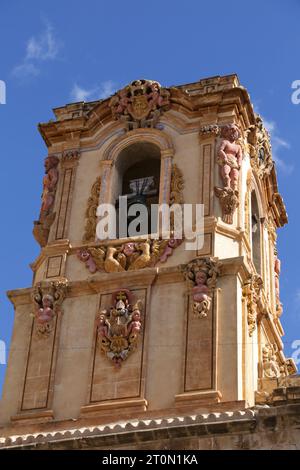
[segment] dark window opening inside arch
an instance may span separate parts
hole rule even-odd
[[[120,160],[120,174],[121,180],[119,196],[127,196],[127,210],[135,204],[141,204],[147,209],[148,217],[148,230],[143,230],[139,223],[136,228],[140,235],[145,235],[156,231],[157,227],[157,220],[151,220],[151,205],[159,203],[160,171],[161,162],[160,157],[160,150],[155,145],[147,143],[136,143],[123,150]],[[136,216],[127,216],[127,230],[130,223],[140,215],[137,212]],[[119,199],[117,198],[116,203],[116,207],[119,219],[120,215]],[[118,234],[118,236],[124,236],[125,234]],[[126,236],[129,236],[128,230]]]
[[[261,224],[260,220],[258,204],[256,195],[254,190],[252,191],[251,198],[251,222],[252,244],[252,259],[258,274],[261,274]]]

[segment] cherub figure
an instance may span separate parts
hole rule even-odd
[[[211,299],[209,287],[207,286],[207,282],[208,278],[207,273],[201,270],[200,270],[195,273],[195,285],[192,289],[192,295],[194,303],[193,306],[193,311],[196,316],[201,318],[206,317],[209,311],[211,304]]]
[[[197,302],[202,302],[208,300],[209,289],[207,285],[207,278],[208,280],[207,274],[203,271],[199,270],[195,275],[195,282],[196,284],[192,289],[193,300]]]
[[[108,335],[108,328],[106,320],[106,316],[105,313],[107,312],[102,312],[99,317],[98,324],[97,326],[99,335],[103,337],[107,337]]]
[[[37,322],[42,324],[50,322],[53,318],[55,314],[53,309],[53,305],[54,301],[53,296],[49,294],[47,294],[43,296],[42,301],[42,307],[37,310],[36,314]]]
[[[128,95],[128,92],[126,88],[124,89],[123,89],[118,93],[119,99],[118,105],[116,109],[116,113],[118,114],[122,114],[126,111],[128,106],[130,102],[130,100],[127,95]]]
[[[223,127],[221,134],[223,138],[219,147],[218,152],[218,163],[221,168],[221,176],[223,180],[224,184],[224,189],[231,189],[237,192],[238,188],[239,173],[242,161],[242,153],[241,146],[235,142],[240,138],[240,132],[238,128],[235,124],[231,124]]]
[[[43,179],[43,190],[42,197],[41,216],[48,213],[54,203],[55,191],[57,185],[58,179],[58,172],[57,167],[60,159],[54,156],[50,156],[45,159],[44,165],[45,167],[45,175]]]
[[[137,309],[135,309],[132,314],[132,320],[129,326],[128,333],[129,334],[133,336],[135,336],[140,333],[141,327],[141,315],[139,310]]]
[[[136,253],[135,243],[133,242],[127,242],[123,247],[123,253],[127,256],[125,257],[131,256],[135,251]]]
[[[149,100],[148,102],[151,109],[155,109],[161,107],[163,103],[163,98],[160,94],[160,90],[159,85],[157,82],[153,82],[150,86],[151,92],[148,94]]]

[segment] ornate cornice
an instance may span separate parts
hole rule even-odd
[[[170,88],[169,108],[177,113],[185,115],[190,119],[202,118],[205,113],[205,108],[208,112],[214,105],[221,111],[223,106],[228,110],[230,106],[239,111],[246,128],[255,123],[255,118],[250,102],[249,96],[246,90],[240,86],[236,75],[228,75],[228,76],[208,78],[195,83]],[[39,124],[39,130],[47,145],[50,146],[74,139],[79,140],[90,138],[100,129],[104,129],[109,125],[114,127],[123,126],[117,121],[115,121],[109,106],[111,98],[88,103],[73,103],[54,110],[57,120]],[[226,97],[226,106],[222,102]]]

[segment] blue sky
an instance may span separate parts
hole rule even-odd
[[[300,338],[299,320],[300,316],[299,241],[299,163],[300,105],[291,104],[292,82],[300,78],[299,57],[300,35],[300,0],[254,0],[250,2],[233,0],[208,2],[193,0],[153,0],[149,2],[74,0],[44,2],[38,1],[0,0],[0,79],[7,83],[7,105],[0,105],[0,197],[1,205],[0,340],[5,341],[8,350],[13,320],[13,309],[5,295],[7,289],[31,286],[32,274],[29,265],[40,251],[32,235],[32,224],[39,212],[43,164],[46,148],[37,130],[37,124],[53,118],[51,109],[76,100],[102,98],[136,78],[154,79],[166,86],[192,82],[210,76],[238,73],[241,82],[248,90],[256,108],[265,118],[272,133],[274,155],[277,161],[280,188],[286,203],[290,221],[288,226],[280,230],[278,244],[280,257],[282,261],[281,292],[284,309],[282,320],[286,334],[284,340],[287,356],[292,354],[292,342]],[[0,390],[6,366],[0,364]]]

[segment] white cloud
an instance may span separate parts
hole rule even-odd
[[[79,86],[75,83],[72,89],[71,94],[71,99],[75,101],[76,102],[89,100],[94,93],[95,91],[95,89],[90,89],[90,90],[83,88]]]
[[[13,75],[18,78],[24,78],[33,77],[39,75],[40,71],[34,64],[25,62],[19,65],[15,66],[12,72]]]
[[[107,98],[112,95],[115,91],[117,86],[113,81],[109,80],[103,82],[98,86],[91,88],[86,88],[82,87],[75,83],[71,91],[71,99],[75,101],[91,101],[99,99],[103,99]]]
[[[56,58],[58,54],[60,47],[60,43],[56,38],[54,32],[53,27],[48,23],[45,30],[40,34],[38,38],[34,37],[30,38],[27,43],[25,60],[33,60],[31,59],[40,60],[52,60]]]
[[[12,71],[13,75],[19,78],[28,78],[36,76],[40,73],[40,66],[43,61],[55,60],[57,57],[62,43],[56,38],[53,27],[47,22],[45,28],[40,35],[31,37],[27,42],[25,54],[24,58],[20,64],[16,65]]]
[[[100,87],[100,96],[99,94],[100,99],[104,99],[107,98],[113,94],[116,90],[116,84],[110,80],[106,81],[104,81]]]
[[[273,158],[276,163],[277,167],[285,173],[287,174],[291,174],[294,168],[294,166],[288,163],[279,155],[282,149],[290,149],[290,144],[279,136],[276,123],[273,121],[269,121],[263,118],[264,124],[269,133],[270,133],[272,146],[272,154]]]

